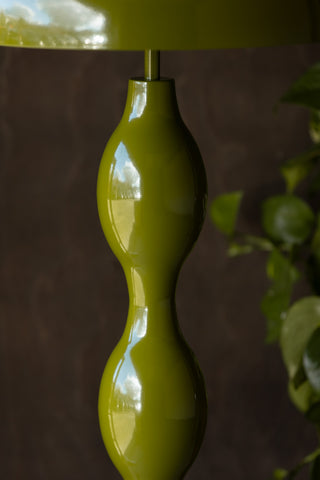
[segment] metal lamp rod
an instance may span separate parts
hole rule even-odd
[[[159,80],[160,76],[160,52],[157,50],[146,50],[145,53],[145,79],[149,81],[155,80]]]

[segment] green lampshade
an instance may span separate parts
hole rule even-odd
[[[306,43],[317,41],[320,37],[320,0],[0,0],[0,45],[4,45],[47,48],[138,50],[152,49],[157,50],[224,48]]]

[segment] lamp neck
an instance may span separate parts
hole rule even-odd
[[[145,50],[145,80],[150,81],[154,81],[159,80],[160,76],[160,52],[157,50]]]

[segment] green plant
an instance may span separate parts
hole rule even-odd
[[[285,162],[280,169],[284,182],[283,192],[265,199],[261,206],[261,218],[262,236],[251,235],[237,230],[237,219],[244,193],[240,191],[220,195],[212,203],[210,213],[215,226],[228,238],[228,254],[232,257],[249,253],[255,250],[266,251],[266,274],[270,281],[270,285],[261,302],[261,308],[267,322],[266,333],[266,342],[279,344],[288,374],[288,390],[291,401],[320,434],[320,212],[316,202],[320,189],[320,62],[311,68],[293,84],[280,101],[303,106],[309,109],[310,115],[309,131],[313,144],[309,150]],[[320,480],[320,435],[319,444],[316,449],[290,470],[279,469],[274,471],[273,479],[294,479],[301,469],[310,464],[310,480]],[[309,285],[310,295],[293,302],[293,293],[298,282],[305,279]]]

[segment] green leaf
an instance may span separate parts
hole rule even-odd
[[[306,381],[297,388],[294,388],[293,381],[289,381],[288,386],[288,392],[290,399],[297,409],[304,413],[306,413],[314,403],[318,402],[319,398],[314,391],[310,385],[309,381]]]
[[[320,328],[317,328],[312,334],[307,343],[303,356],[303,366],[306,373],[308,379],[313,389],[318,393],[320,393]]]
[[[299,273],[295,267],[291,264],[289,260],[276,249],[274,249],[270,255],[266,267],[267,275],[272,282],[272,284],[263,298],[261,304],[261,309],[267,320],[267,332],[266,341],[269,343],[275,342],[279,339],[282,325],[289,307],[294,283],[299,279]]]
[[[291,245],[300,245],[304,243],[310,235],[314,224],[314,216],[313,212],[308,204],[300,198],[291,194],[286,194],[269,197],[262,205],[262,226],[269,237],[274,241]]]
[[[267,325],[266,342],[271,343],[275,342],[279,339],[282,325],[284,319],[290,303],[291,293],[291,288],[290,291],[283,290],[278,291],[271,287],[267,292],[263,298],[261,304],[261,309],[263,313],[267,320]]]
[[[267,262],[266,269],[267,275],[269,279],[273,281],[277,289],[288,286],[288,283],[292,284],[299,279],[299,273],[297,269],[292,265],[288,258],[281,253],[278,249],[274,248],[269,257]]]
[[[239,191],[221,195],[215,198],[211,205],[210,214],[211,214],[211,218],[216,227],[224,234],[230,237],[234,234],[235,230],[236,222],[241,201],[243,196],[243,192]]]
[[[289,378],[292,380],[295,376],[300,366],[304,351],[311,335],[320,325],[320,297],[306,297],[293,304],[293,305],[288,311],[281,330],[281,340],[280,344],[284,362],[288,372]]]
[[[295,82],[293,84],[289,89],[282,97],[280,101],[284,103],[288,103],[300,105],[313,109],[320,109],[320,63],[318,63],[313,66]]]
[[[312,171],[316,163],[320,158],[320,150],[318,146],[317,147],[303,153],[298,156],[288,160],[281,168],[281,172],[284,179],[286,183],[286,189],[288,193],[293,193],[293,192],[301,181],[305,179]]]
[[[276,469],[273,473],[273,479],[276,480],[282,480],[286,478],[288,474],[288,471],[283,469]]]

